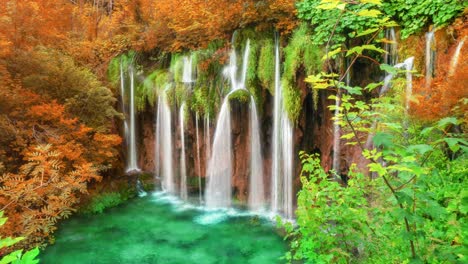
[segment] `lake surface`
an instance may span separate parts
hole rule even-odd
[[[50,264],[58,263],[62,264],[137,263],[178,264],[176,263],[217,264],[223,263],[230,264],[263,264],[284,263],[281,259],[288,247],[280,235],[276,233],[275,225],[271,221],[248,214],[233,210],[217,211],[208,211],[179,202],[162,194],[154,194],[135,199],[121,206],[109,209],[102,214],[89,216],[75,216],[61,224],[56,234],[56,244],[47,247],[40,256],[41,263]]]

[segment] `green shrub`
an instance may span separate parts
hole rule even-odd
[[[110,192],[101,194],[98,195],[93,197],[89,204],[84,208],[80,211],[85,214],[98,214],[102,213],[105,209],[117,206],[123,203],[127,199],[129,198],[125,197],[122,197],[121,193],[113,192]]]

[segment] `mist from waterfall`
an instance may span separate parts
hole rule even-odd
[[[293,160],[293,128],[288,116],[284,109],[284,105],[282,93],[282,89],[280,79],[280,63],[279,40],[277,36],[275,44],[275,86],[273,119],[272,158],[271,201],[271,211],[276,214],[281,214],[287,218],[293,218],[293,195],[292,190]]]

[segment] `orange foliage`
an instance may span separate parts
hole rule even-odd
[[[0,90],[0,132],[3,136],[0,140],[0,171],[4,166],[7,173],[0,172],[0,210],[5,211],[5,215],[10,219],[2,229],[1,237],[10,236],[23,236],[28,238],[17,245],[30,247],[44,243],[44,238],[49,237],[56,228],[57,221],[70,215],[79,201],[79,193],[86,193],[87,183],[93,180],[100,180],[99,172],[105,170],[115,161],[118,154],[115,148],[122,142],[118,135],[99,133],[80,123],[78,119],[70,116],[66,111],[64,106],[54,101],[47,102],[40,96],[22,87],[19,81],[13,79],[5,67],[0,64],[0,82],[2,86]]]
[[[468,96],[468,91],[467,87],[468,79],[468,26],[465,22],[454,28],[458,31],[458,39],[450,47],[447,52],[439,52],[436,61],[438,62],[436,70],[437,76],[431,81],[430,92],[427,91],[424,78],[417,79],[414,84],[416,101],[411,104],[411,114],[425,120],[434,120],[451,115],[464,116],[466,122],[468,122],[468,107],[465,101]],[[464,44],[461,49],[459,55],[456,65],[452,66],[457,47],[464,39]]]
[[[141,11],[143,19],[149,24],[144,36],[142,49],[150,49],[157,47],[169,51],[178,51],[182,49],[194,49],[206,46],[211,40],[227,38],[235,29],[252,25],[262,29],[272,25],[282,32],[290,32],[296,26],[294,1],[288,0],[278,0],[256,1],[251,0],[231,1],[216,0],[212,1],[196,0],[185,0],[179,1],[167,0],[163,1],[139,0],[140,6],[149,7]]]

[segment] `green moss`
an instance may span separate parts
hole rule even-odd
[[[283,104],[285,109],[288,114],[288,116],[293,123],[297,122],[302,107],[301,104],[301,95],[299,90],[294,88],[291,83],[287,79],[283,79],[282,81],[283,101],[284,99]]]
[[[284,49],[284,69],[282,77],[283,91],[285,104],[285,108],[292,122],[296,123],[301,109],[300,100],[300,92],[297,88],[296,79],[296,74],[301,67],[304,67],[305,73],[308,75],[319,72],[322,68],[321,58],[323,53],[321,47],[313,44],[309,30],[306,24],[302,24],[294,31],[288,44]],[[313,97],[317,98],[316,92]]]
[[[229,95],[229,100],[231,101],[235,100],[240,102],[243,103],[248,103],[250,100],[250,95],[249,91],[242,89],[238,89],[240,90],[235,91]]]
[[[269,90],[270,94],[274,94],[274,85],[275,63],[275,52],[274,41],[271,39],[265,39],[261,44],[260,52],[259,57],[257,71],[258,78],[262,87]]]

